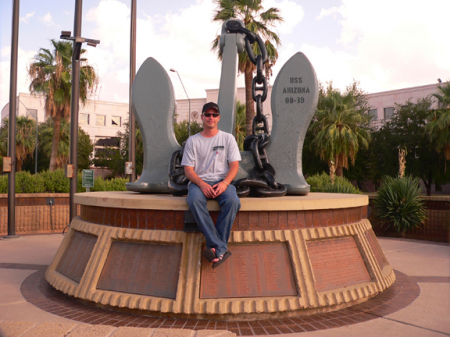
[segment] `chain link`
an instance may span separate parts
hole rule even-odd
[[[248,56],[250,60],[256,67],[256,75],[252,81],[252,97],[256,104],[256,114],[252,121],[252,135],[249,135],[244,141],[244,151],[252,151],[255,166],[251,173],[251,178],[240,179],[235,184],[239,196],[243,197],[250,194],[261,197],[278,197],[287,194],[287,189],[284,185],[280,184],[275,181],[275,171],[273,167],[269,162],[269,158],[265,149],[269,142],[268,122],[266,117],[263,113],[263,102],[267,99],[268,87],[267,80],[264,74],[264,65],[268,60],[267,52],[264,43],[258,35],[241,26],[235,21],[228,21],[227,28],[230,33],[241,33],[245,35],[245,45]],[[255,56],[253,49],[254,42],[257,42],[261,54]],[[258,91],[263,93],[257,93]]]

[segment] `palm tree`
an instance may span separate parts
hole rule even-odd
[[[36,128],[35,121],[29,118],[24,116],[16,117],[16,171],[21,171],[23,162],[27,156],[32,155],[36,145]],[[4,119],[0,139],[2,144],[0,147],[0,155],[6,156],[7,146],[7,139],[9,123],[9,119]]]
[[[434,97],[437,98],[439,104],[439,108],[431,111],[428,118],[429,122],[425,129],[429,136],[431,143],[432,141],[438,153],[439,152],[443,151],[445,160],[450,160],[450,82],[447,82],[446,86],[438,86],[439,93],[433,94]]]
[[[57,156],[56,161],[56,169],[64,168],[62,167],[68,163],[69,158],[70,138],[70,122],[63,118],[60,123],[60,130]],[[78,151],[77,155],[78,159],[78,165],[79,169],[88,169],[91,164],[91,158],[94,147],[87,133],[79,127],[78,130]],[[39,143],[41,144],[40,148],[47,158],[51,155],[52,147],[52,140],[54,136],[54,119],[48,118],[45,122],[40,124],[39,129]]]
[[[43,94],[45,97],[45,109],[47,117],[52,117],[54,123],[49,170],[54,171],[58,166],[57,160],[58,154],[58,146],[60,139],[61,120],[68,120],[70,116],[71,94],[71,73],[72,43],[65,41],[59,41],[51,40],[54,49],[51,53],[50,49],[41,48],[34,58],[28,70],[29,76],[31,77],[30,92],[34,94]],[[87,60],[82,57],[80,71],[80,99],[83,105],[89,96],[95,92],[98,84],[98,77],[93,67],[86,64]],[[86,50],[81,50],[82,55]]]
[[[268,55],[268,62],[266,65],[266,73],[269,77],[271,73],[271,68],[275,63],[278,57],[277,48],[281,44],[278,35],[270,29],[278,22],[284,21],[279,14],[279,10],[272,7],[265,11],[262,5],[262,0],[214,0],[218,8],[212,21],[217,21],[224,22],[229,19],[237,19],[242,21],[247,29],[259,35],[265,43]],[[250,135],[252,131],[252,121],[255,114],[254,106],[254,102],[252,98],[251,86],[253,74],[255,66],[248,57],[246,51],[242,51],[239,55],[239,71],[245,75],[246,101],[246,134]],[[223,58],[219,50],[219,36],[212,42],[212,50],[217,51],[219,59]],[[255,55],[260,54],[259,48],[255,42],[253,48]]]
[[[366,117],[357,108],[354,96],[351,91],[344,94],[328,85],[326,92],[322,91],[315,117],[309,128],[315,135],[311,144],[320,155],[321,159],[326,161],[331,169],[336,169],[336,176],[343,176],[343,168],[348,168],[349,164],[349,157],[353,165],[354,164],[357,152],[362,147],[367,148],[372,136],[365,128],[361,126],[367,123]]]
[[[240,151],[244,150],[243,146],[246,134],[246,105],[241,103],[242,102],[238,101],[236,103],[236,120],[235,135]]]

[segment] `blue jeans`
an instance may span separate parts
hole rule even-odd
[[[233,185],[229,185],[225,191],[215,199],[219,202],[220,211],[216,226],[215,226],[207,208],[207,198],[201,190],[196,184],[191,183],[189,187],[188,195],[186,200],[193,215],[196,220],[198,226],[204,235],[206,239],[207,248],[215,248],[217,257],[223,255],[226,251],[231,229],[237,213],[241,206],[240,201],[236,193],[236,189]],[[218,182],[205,181],[212,186]]]

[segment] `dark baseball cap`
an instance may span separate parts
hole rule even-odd
[[[208,102],[210,103],[206,103],[203,107],[202,110],[202,114],[209,110],[209,109],[213,109],[218,113],[220,114],[219,106],[216,103],[212,102]]]

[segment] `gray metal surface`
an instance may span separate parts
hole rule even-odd
[[[167,73],[159,63],[153,58],[148,58],[141,66],[137,74],[133,84],[132,93],[133,111],[142,134],[143,145],[144,149],[144,161],[142,174],[136,182],[131,182],[126,184],[127,190],[145,193],[169,193],[168,186],[168,169],[170,160],[173,153],[181,148],[175,137],[173,126],[173,122],[175,102],[173,86]]]
[[[288,60],[279,73],[274,83],[272,91],[271,104],[273,122],[272,131],[269,144],[266,148],[270,160],[276,171],[276,181],[288,186],[288,194],[305,195],[310,191],[310,187],[306,182],[302,170],[302,152],[305,135],[316,109],[318,100],[318,86],[315,71],[304,53],[298,52]]]

